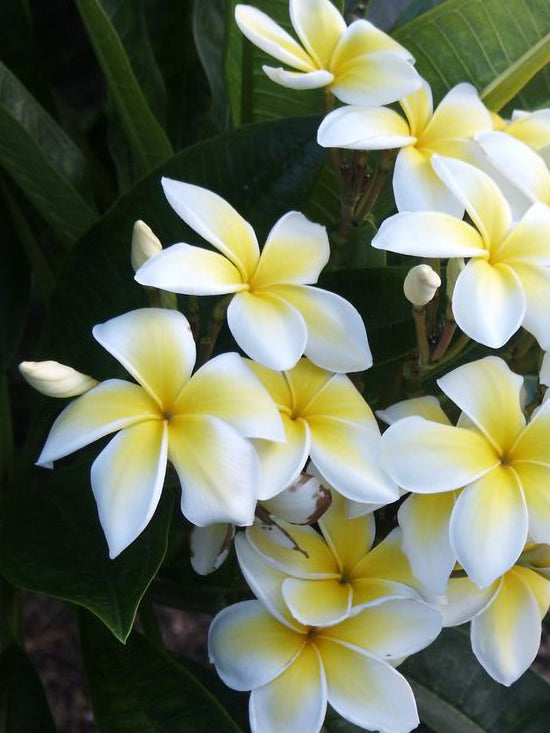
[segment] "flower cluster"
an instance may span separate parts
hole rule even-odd
[[[374,413],[347,374],[367,370],[373,362],[362,317],[347,299],[315,286],[332,253],[326,229],[293,210],[275,222],[262,249],[250,224],[220,195],[189,183],[162,179],[166,199],[182,220],[215,249],[178,242],[165,249],[144,222],[135,223],[132,256],[137,282],[149,289],[191,296],[222,296],[216,311],[218,330],[224,318],[240,351],[212,356],[213,342],[198,350],[188,321],[171,300],[116,317],[93,328],[93,336],[124,368],[132,379],[99,381],[56,362],[22,363],[21,372],[33,387],[53,397],[75,397],[55,420],[37,463],[45,467],[96,440],[116,432],[91,465],[91,486],[112,559],[140,535],[157,509],[169,461],[180,479],[182,514],[192,523],[191,544],[193,569],[204,575],[218,569],[234,543],[242,574],[256,598],[222,610],[211,623],[209,656],[227,686],[250,693],[250,722],[253,732],[320,731],[328,702],[342,717],[363,728],[384,731],[410,731],[419,723],[411,687],[395,668],[406,657],[428,646],[444,627],[471,621],[472,650],[488,674],[509,686],[527,669],[538,651],[542,618],[550,605],[550,402],[526,396],[522,379],[501,356],[489,355],[454,368],[438,380],[451,421],[435,396],[419,396],[420,379],[402,401]],[[318,129],[318,144],[342,151],[390,151],[397,213],[382,223],[372,241],[373,248],[428,260],[412,267],[403,285],[418,329],[417,374],[470,339],[490,349],[502,348],[522,326],[544,351],[550,349],[550,110],[514,113],[510,122],[489,111],[471,84],[458,84],[434,107],[429,84],[419,76],[408,51],[364,19],[347,24],[330,0],[290,0],[290,17],[299,42],[256,8],[238,4],[234,17],[247,39],[290,69],[263,66],[271,81],[296,90],[324,87],[341,105],[329,112]],[[398,526],[378,537],[373,512],[402,498],[397,512]],[[446,279],[445,325],[434,350],[425,333],[437,318],[442,276]],[[539,385],[549,385],[549,361],[545,359]]]

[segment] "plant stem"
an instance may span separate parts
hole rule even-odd
[[[416,333],[418,348],[418,357],[420,366],[424,366],[428,364],[430,360],[430,347],[428,337],[426,322],[426,311],[425,307],[418,307],[414,306],[412,310]]]
[[[226,312],[231,299],[231,295],[222,299],[218,302],[213,311],[210,320],[206,334],[201,339],[199,345],[197,363],[197,367],[202,366],[211,356],[213,351],[219,334],[225,320]]]
[[[431,355],[430,363],[434,364],[440,361],[440,359],[444,356],[448,349],[457,327],[456,323],[453,318],[446,322],[438,342],[434,350]]]

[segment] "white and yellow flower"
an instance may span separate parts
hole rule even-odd
[[[536,337],[543,349],[550,347],[550,330],[547,325],[550,308],[550,208],[541,204],[534,204],[517,224],[513,225],[509,207],[498,187],[488,175],[473,166],[458,160],[433,156],[432,165],[442,180],[465,208],[475,226],[443,213],[429,212],[400,213],[385,220],[372,242],[374,248],[423,257],[469,258],[467,265],[457,277],[452,296],[452,309],[457,324],[466,334],[478,342],[494,348],[500,347],[522,326]]]
[[[299,550],[282,542],[266,528],[256,525],[247,529],[245,538],[266,562],[288,576],[282,583],[282,595],[293,617],[302,624],[317,626],[333,625],[368,606],[378,605],[392,598],[420,598],[415,589],[420,586],[412,575],[408,560],[401,550],[401,533],[397,528],[372,550],[375,534],[375,522],[372,514],[356,518],[347,518],[344,498],[334,493],[331,507],[318,519],[322,536],[309,526],[300,527],[281,523],[282,528],[291,536]],[[241,557],[245,540],[241,540],[237,547]],[[240,561],[246,576],[246,562]]]
[[[338,624],[328,627],[305,626],[296,621],[288,611],[281,588],[287,576],[263,560],[241,533],[237,538],[240,562],[246,578],[259,601],[246,601],[224,609],[213,620],[209,633],[209,655],[223,681],[233,689],[252,692],[250,700],[250,723],[253,733],[280,733],[285,732],[318,733],[323,723],[327,702],[345,719],[367,729],[383,731],[410,731],[419,724],[415,702],[409,683],[393,668],[405,657],[427,646],[440,633],[441,615],[422,601],[412,598],[388,600],[377,606],[371,606]]]
[[[548,574],[550,567],[550,547],[540,546],[528,548],[516,565],[485,589],[480,590],[468,578],[454,577],[449,580],[446,596],[446,601],[439,606],[444,618],[444,626],[456,626],[471,620],[470,632],[472,649],[479,662],[491,677],[501,684],[508,686],[515,682],[531,665],[539,650],[541,635],[541,622],[550,607],[550,581],[540,569],[530,564],[530,556],[541,549],[546,550],[546,566],[543,570]]]
[[[473,135],[491,129],[491,118],[473,86],[466,83],[459,84],[449,91],[434,111],[430,86],[425,81],[419,90],[399,101],[407,119],[395,111],[384,107],[346,106],[331,112],[322,122],[318,132],[318,141],[321,146],[365,150],[401,148],[397,156],[393,176],[393,189],[398,211],[436,211],[462,217],[465,208],[462,200],[457,199],[437,174],[432,164],[432,156],[436,154],[470,160]]]
[[[250,437],[279,441],[284,435],[278,411],[263,387],[237,354],[228,353],[211,360],[191,376],[196,357],[195,346],[187,320],[180,312],[153,308],[133,311],[94,327],[93,334],[97,341],[122,364],[138,384],[118,379],[104,381],[68,405],[54,422],[37,464],[45,466],[104,436],[120,431],[104,448],[91,467],[91,483],[111,557],[115,557],[141,533],[152,517],[161,495],[168,459],[174,465],[182,485],[182,512],[193,524],[202,525],[225,521],[243,525],[252,524],[256,507],[259,465]]]
[[[409,491],[420,494],[436,494],[464,488],[454,503],[450,518],[450,545],[458,561],[477,586],[485,588],[512,567],[522,552],[528,536],[537,543],[550,543],[550,402],[545,403],[527,424],[521,408],[522,378],[511,371],[501,358],[487,357],[459,367],[438,380],[439,387],[463,412],[460,425],[456,427],[428,418],[413,416],[400,419],[389,427],[382,437],[381,454],[383,464],[396,482]]]
[[[341,101],[351,104],[378,105],[391,103],[417,89],[422,81],[413,66],[410,53],[390,37],[365,20],[357,20],[348,27],[340,13],[330,0],[290,0],[290,19],[302,46],[266,14],[250,5],[237,5],[235,12],[236,22],[243,34],[256,46],[293,69],[289,71],[282,68],[263,67],[264,72],[276,83],[294,89],[308,89],[326,87]]]
[[[347,376],[326,371],[303,358],[291,371],[277,372],[249,361],[249,366],[263,384],[279,408],[286,435],[286,442],[278,444],[262,440],[254,441],[262,465],[259,495],[260,500],[270,499],[296,479],[310,455],[313,463],[322,477],[340,493],[351,500],[384,504],[398,499],[397,488],[381,468],[379,460],[380,432],[372,411]]]
[[[227,313],[228,325],[237,343],[251,358],[273,369],[288,369],[293,367],[304,352],[318,366],[338,372],[353,372],[369,368],[373,364],[365,329],[360,315],[350,303],[336,294],[308,285],[316,282],[329,257],[329,244],[325,228],[311,222],[299,212],[286,213],[274,226],[261,253],[252,227],[220,196],[203,188],[165,178],[162,182],[169,203],[185,222],[223,254],[218,254],[203,248],[181,243],[169,247],[146,262],[136,275],[138,283],[178,293],[201,295],[233,294]]]

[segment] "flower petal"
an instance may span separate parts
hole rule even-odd
[[[157,308],[145,308],[132,311],[95,326],[92,332],[95,339],[124,366],[127,370],[157,402],[162,409],[170,410],[184,385],[190,377],[196,358],[196,348],[187,319],[179,311]]]
[[[399,402],[384,409],[376,411],[377,417],[384,422],[389,425],[405,417],[416,416],[422,417],[433,422],[450,425],[450,421],[442,409],[439,400],[435,397],[429,395],[410,399]]]
[[[469,621],[486,609],[500,589],[501,579],[496,580],[488,586],[482,589],[478,588],[468,577],[454,577],[449,580],[445,595],[445,602],[438,607],[443,615],[444,620],[443,625],[447,627],[460,625]]]
[[[432,166],[430,152],[413,146],[401,148],[397,156],[393,174],[393,188],[397,209],[401,212],[420,212],[424,211],[439,212],[449,215],[457,219],[461,219],[464,212],[464,207],[437,175]],[[477,248],[483,245],[474,240]]]
[[[297,479],[307,460],[310,448],[310,435],[307,423],[302,419],[294,420],[287,415],[281,412],[282,421],[287,442],[278,443],[264,440],[256,440],[254,443],[260,463],[260,481],[258,489],[258,498],[262,501],[271,499],[287,488],[291,483]]]
[[[550,268],[516,262],[511,265],[525,291],[526,301],[526,310],[522,325],[529,333],[533,334],[543,349],[550,349],[550,330],[547,316],[550,312]]]
[[[542,575],[536,570],[522,565],[516,565],[513,569],[514,574],[522,580],[534,597],[537,603],[540,619],[544,619],[550,606],[550,578]],[[543,552],[548,552],[548,547],[542,548]],[[522,561],[526,555],[522,552]],[[532,553],[530,559],[534,558]]]
[[[244,281],[254,272],[259,256],[259,249],[255,234],[251,226],[230,204],[217,194],[202,187],[162,177],[162,184],[166,198],[173,209],[189,226],[220,251],[237,267]]]
[[[519,437],[516,443],[509,453],[509,458],[515,467],[516,462],[525,461],[540,463],[550,465],[550,402],[544,402],[538,410]]]
[[[331,505],[319,520],[319,526],[327,542],[338,560],[343,571],[346,575],[370,549],[373,543],[376,530],[374,516],[370,514],[355,518],[348,518],[347,513],[346,500],[334,492]]]
[[[511,121],[505,129],[508,134],[522,141],[534,150],[538,150],[547,146],[550,144],[550,109],[542,109],[531,113],[528,113],[517,110],[513,112]]]
[[[410,495],[400,507],[398,513],[398,521],[403,533],[403,550],[407,556],[413,573],[432,594],[444,594],[448,580],[456,561],[449,539],[449,523],[455,500],[455,492],[443,492],[438,494]]]
[[[392,103],[418,89],[421,84],[421,78],[413,67],[408,61],[393,53],[384,51],[379,51],[371,53],[365,53],[335,67],[333,65],[335,77],[330,89],[339,100],[347,104],[365,106],[380,106]]]
[[[278,283],[291,283],[299,285],[316,282],[330,255],[330,248],[326,228],[310,221],[300,212],[289,212],[279,219],[272,229],[263,248],[253,280],[254,288],[267,288]]]
[[[142,285],[159,288],[171,292],[195,295],[216,295],[236,292],[246,288],[239,270],[226,257],[211,251],[179,242],[169,247],[148,260],[140,267],[135,276],[136,281]]]
[[[228,325],[237,343],[251,358],[272,369],[281,370],[293,368],[304,351],[307,341],[307,329],[303,318],[298,310],[280,298],[270,293],[258,291],[254,293],[244,292],[239,293],[232,299],[227,312]]]
[[[550,465],[525,462],[520,461],[513,464],[520,481],[525,498],[529,517],[529,536],[535,542],[550,545]]]
[[[381,456],[382,464],[397,483],[410,491],[429,494],[456,489],[468,484],[487,473],[499,463],[497,454],[483,437],[479,434],[467,429],[434,423],[423,418],[414,416],[400,420],[389,427],[383,435],[381,443]]]
[[[510,266],[502,264],[492,265],[481,259],[471,260],[458,276],[453,293],[452,306],[455,319],[460,329],[474,340],[492,348],[501,348],[522,324],[526,310],[526,296],[525,291],[518,277]]]
[[[368,404],[348,377],[343,374],[334,374],[328,379],[307,404],[301,406],[301,414],[308,418],[315,416],[333,418],[361,424],[367,427],[373,427],[377,425],[373,414]]]
[[[235,525],[224,523],[218,523],[202,527],[193,527],[190,534],[191,564],[195,572],[203,576],[212,573],[221,566],[227,557],[232,545],[235,534]]]
[[[402,583],[394,581],[376,578],[362,577],[353,580],[352,584],[353,590],[353,612],[365,608],[378,606],[392,599],[400,599],[419,598],[417,592],[410,587]]]
[[[513,445],[526,424],[521,405],[520,394],[524,382],[523,377],[512,372],[505,362],[499,357],[490,356],[460,366],[439,379],[437,383],[443,391],[473,422],[500,454],[506,453]]]
[[[472,226],[448,214],[433,212],[412,212],[393,215],[384,221],[372,241],[372,247],[403,254],[425,257],[485,257],[487,254],[480,236]]]
[[[381,659],[399,659],[414,653],[428,646],[440,633],[442,626],[442,618],[439,612],[420,600],[412,599],[390,599],[376,606],[371,606],[345,620],[336,627],[321,630],[323,636],[351,644],[374,654]]]
[[[456,159],[433,154],[431,161],[432,166],[435,172],[461,203],[482,235],[488,249],[492,246],[498,246],[507,234],[512,222],[512,218],[509,206],[497,185],[486,173],[474,166]]]
[[[70,403],[56,419],[49,433],[47,440],[37,461],[37,465],[45,467],[52,462],[70,454],[96,440],[118,430],[146,420],[159,418],[158,407],[144,390],[137,385],[122,380],[112,379],[103,382]]]
[[[199,369],[184,387],[174,407],[174,414],[210,415],[220,418],[234,427],[245,437],[259,438],[270,441],[285,442],[285,433],[277,407],[261,383],[240,356],[235,353],[224,353],[210,360]]]
[[[292,406],[292,398],[290,389],[284,374],[281,372],[270,369],[249,359],[244,359],[247,365],[256,376],[266,389],[276,404],[281,409],[291,410]]]
[[[238,433],[232,426],[217,418],[204,415],[175,416],[169,423],[169,459],[174,465],[182,485],[181,509],[185,517],[194,524],[200,526],[223,522],[228,522],[239,525],[250,525],[253,521],[257,496],[258,460],[252,444]]]
[[[450,541],[458,561],[463,567],[471,579],[481,588],[486,587],[510,568],[518,558],[527,540],[528,516],[524,497],[517,476],[513,470],[498,466],[463,491],[458,498],[451,516],[450,527]]]
[[[341,420],[337,420],[326,417],[312,417],[307,419],[311,432],[311,459],[323,477],[347,498],[365,502],[391,502],[398,498],[398,493],[396,488],[380,465],[379,456],[380,437],[376,426],[369,427]]]
[[[263,502],[263,506],[271,515],[293,524],[311,524],[318,520],[325,512],[331,503],[331,492],[321,484],[320,478],[306,473],[302,473],[299,477],[273,499]]]
[[[402,549],[402,533],[399,528],[395,528],[387,536],[357,563],[352,572],[351,576],[355,586],[356,582],[366,579],[380,579],[393,582],[394,588],[388,588],[389,595],[397,595],[401,597],[418,596],[413,589],[418,588],[419,584],[412,575],[410,564]],[[370,590],[366,586],[362,589],[370,594]]]
[[[420,88],[411,94],[406,96],[399,100],[399,103],[405,113],[410,126],[411,134],[418,138],[422,133],[428,124],[433,114],[433,101],[431,88],[427,81],[423,80]]]
[[[492,678],[507,687],[517,680],[527,669],[535,658],[539,648],[541,632],[541,625],[537,603],[526,585],[515,571],[511,570],[504,577],[499,591],[487,609],[472,620],[471,629],[472,650],[480,663]]]
[[[302,624],[316,626],[324,626],[336,624],[348,616],[351,610],[352,596],[352,589],[350,585],[342,582],[338,579],[314,580],[308,580],[296,578],[288,578],[283,581],[282,589],[284,598],[293,616]]]
[[[532,205],[522,219],[509,233],[496,252],[499,261],[514,264],[518,262],[538,266],[550,266],[550,207],[540,202]]]
[[[274,82],[284,87],[299,90],[315,89],[325,87],[332,83],[334,77],[331,73],[325,70],[317,70],[304,73],[302,72],[295,72],[286,70],[280,67],[272,67],[265,65],[262,67],[265,74]]]
[[[250,724],[252,733],[281,733],[285,731],[299,731],[315,733],[321,729],[326,712],[327,699],[325,678],[316,647],[311,644],[306,644],[291,665],[275,679],[266,685],[253,690],[250,699]]]
[[[533,202],[540,201],[550,204],[550,174],[542,158],[524,143],[517,139],[503,132],[487,132],[476,136],[476,139],[494,166]]]
[[[308,407],[312,402],[330,383],[335,378],[334,374],[321,368],[305,358],[301,358],[293,369],[284,373],[284,377],[287,383],[292,396],[291,409],[294,413],[307,416]]]
[[[305,48],[318,66],[327,68],[330,63],[334,50],[340,38],[346,29],[346,24],[341,14],[330,0],[290,0],[289,10],[292,24],[298,36]]]
[[[114,559],[141,534],[153,516],[161,495],[166,470],[167,454],[167,431],[165,423],[159,420],[148,420],[124,429],[113,438],[94,461],[91,468],[91,483],[98,510],[99,518],[109,546],[109,558]]]
[[[304,351],[308,358],[315,364],[330,371],[341,372],[362,371],[372,366],[372,358],[363,321],[357,310],[344,298],[332,292],[308,286],[290,285],[278,285],[271,288],[269,292],[274,294],[293,306],[298,310],[304,319],[307,330],[307,341]]]
[[[412,136],[408,125],[401,115],[390,109],[383,107],[346,106],[330,112],[323,120],[318,130],[317,139],[321,146],[329,148],[344,148],[364,150],[383,150],[403,147],[416,143],[416,138]]]
[[[363,728],[384,731],[411,731],[419,724],[414,697],[411,689],[405,678],[387,663],[380,660],[355,647],[344,645],[327,638],[316,640],[316,645],[320,652],[327,680],[328,700],[331,706],[345,719]]]
[[[351,23],[344,32],[334,52],[332,63],[333,69],[344,65],[360,56],[377,52],[389,52],[411,62],[415,62],[409,51],[387,34],[382,31],[365,19],[358,19]]]
[[[490,114],[480,99],[477,91],[473,85],[468,83],[460,83],[451,89],[440,102],[427,126],[421,139],[422,145],[437,150],[437,142],[444,140],[472,138],[474,134],[493,129]]]
[[[244,601],[225,608],[215,616],[210,626],[208,637],[208,651],[210,659],[224,683],[233,689],[243,691],[257,688],[272,681],[291,664],[304,645],[305,636],[289,628],[270,615],[258,601]]]
[[[251,544],[263,557],[265,561],[287,574],[296,577],[306,579],[326,579],[339,578],[340,574],[337,562],[328,546],[315,530],[307,526],[291,525],[283,521],[277,522],[293,539],[300,549],[295,549],[277,542],[276,538],[271,535],[268,529],[255,524],[246,531],[247,537]]]

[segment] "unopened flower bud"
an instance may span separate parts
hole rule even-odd
[[[140,220],[137,220],[134,225],[132,237],[131,258],[132,268],[136,271],[148,260],[155,255],[162,251],[162,244],[158,238],[147,224]]]
[[[415,306],[419,307],[425,305],[431,301],[441,284],[441,280],[438,274],[428,265],[422,264],[414,267],[409,271],[405,279],[403,287],[406,298]]]
[[[53,361],[32,362],[26,361],[19,364],[19,370],[23,377],[31,386],[44,395],[61,398],[72,397],[82,394],[99,384],[96,379],[81,373],[69,366]]]
[[[450,258],[448,261],[446,271],[446,294],[449,301],[452,301],[455,285],[458,277],[465,267],[465,262],[463,258]]]

